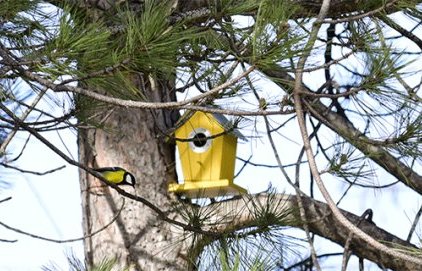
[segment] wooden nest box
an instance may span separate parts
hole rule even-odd
[[[174,192],[192,198],[207,198],[211,197],[242,194],[247,192],[245,189],[233,183],[235,164],[237,140],[238,137],[243,137],[240,133],[232,129],[232,126],[226,118],[220,114],[198,112],[194,113],[189,117],[182,118],[182,123],[175,133],[176,143],[179,151],[182,169],[184,178],[184,182],[179,184],[173,182],[169,186],[169,192]]]

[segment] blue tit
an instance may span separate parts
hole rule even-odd
[[[124,169],[119,167],[103,167],[105,168],[101,168],[93,169],[97,172],[103,176],[108,182],[119,185],[129,185],[134,187],[136,183],[135,178],[131,173]]]

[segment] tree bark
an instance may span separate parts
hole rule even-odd
[[[175,198],[167,192],[168,183],[177,180],[175,169],[175,145],[167,143],[164,133],[173,126],[178,117],[176,111],[152,110],[124,108],[109,105],[104,109],[93,112],[95,122],[82,125],[86,127],[92,124],[98,127],[78,129],[79,162],[93,168],[118,166],[126,169],[134,175],[137,183],[134,189],[126,185],[125,190],[142,197],[151,202],[164,211],[170,209]],[[88,266],[92,266],[106,259],[115,259],[119,267],[131,267],[131,270],[186,270],[186,250],[183,242],[177,242],[182,233],[180,229],[158,218],[154,212],[142,203],[126,199],[86,172],[80,169],[80,180],[83,216],[83,229],[86,236],[116,218],[115,222],[104,230],[90,238],[84,240],[85,255]],[[176,100],[174,89],[174,79],[162,80],[139,73],[128,77],[142,92],[148,102],[167,102]],[[113,9],[114,1],[85,1],[75,0],[74,3],[87,13],[92,20],[99,18],[106,20],[104,11]],[[168,216],[175,219],[177,214]],[[133,5],[140,4],[134,1]]]
[[[162,210],[167,210],[171,205],[172,198],[167,192],[168,181],[176,181],[174,166],[174,146],[168,144],[159,136],[164,128],[173,125],[165,122],[169,120],[169,114],[161,112],[156,113],[145,110],[110,107],[99,115],[98,119],[104,119],[101,124],[104,128],[88,128],[79,130],[78,141],[80,162],[94,168],[116,166],[122,167],[133,173],[137,181],[135,189],[128,186],[124,189],[152,202]],[[180,230],[157,218],[156,214],[141,203],[126,199],[123,209],[114,223],[103,231],[91,238],[87,238],[84,243],[87,262],[90,266],[97,264],[105,258],[116,258],[120,266],[131,266],[136,270],[184,270],[186,265],[182,242],[176,242],[180,236]],[[80,171],[80,177],[83,212],[83,225],[85,234],[89,234],[103,226],[113,219],[119,211],[124,201],[121,196],[84,171]],[[150,89],[151,99],[168,100],[168,96],[164,97],[159,93],[172,93],[164,84],[160,84],[161,89]]]

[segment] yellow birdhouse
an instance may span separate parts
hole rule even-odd
[[[176,142],[179,152],[184,179],[184,183],[171,183],[169,186],[169,191],[184,195],[191,198],[200,198],[240,194],[248,192],[245,189],[233,183],[234,174],[237,139],[241,134],[236,131],[227,131],[231,126],[227,119],[220,114],[203,113],[198,111],[188,118],[175,132]]]

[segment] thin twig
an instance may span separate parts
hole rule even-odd
[[[274,168],[278,168],[281,166],[277,165],[273,165],[258,163],[252,162],[251,163],[250,158],[246,160],[242,158],[238,157],[235,158],[237,159],[252,166],[259,167]],[[284,168],[295,166],[297,166],[298,162],[294,163],[288,164],[283,165]],[[301,161],[300,164],[308,163],[307,162],[307,161]]]
[[[11,200],[13,198],[10,196],[4,199],[0,200],[0,204],[1,203]]]
[[[65,91],[80,94],[106,103],[124,107],[151,109],[173,109],[173,108],[194,110],[199,111],[213,113],[218,113],[230,115],[245,116],[270,115],[281,114],[290,114],[294,112],[293,110],[288,110],[266,111],[261,110],[255,111],[238,110],[222,109],[196,105],[194,104],[214,95],[236,83],[256,69],[255,66],[250,66],[247,70],[230,80],[206,92],[185,100],[177,102],[145,102],[132,100],[128,100],[112,97],[95,92],[89,89],[79,87],[65,86],[59,84],[55,84],[48,80],[34,73],[28,71],[20,67],[18,62],[10,56],[8,50],[2,46],[0,46],[0,56],[4,58],[9,64],[17,67],[16,69],[29,79],[38,83],[57,92]]]
[[[353,232],[350,232],[347,238],[344,246],[344,250],[342,262],[342,267],[341,271],[346,271],[348,262],[352,253],[351,254],[350,247],[353,236]],[[358,222],[357,222],[356,226],[359,227],[362,221],[365,219],[369,221],[372,221],[373,212],[371,209],[367,209],[359,218]]]
[[[409,243],[411,239],[417,225],[419,221],[422,214],[422,206],[421,206],[416,214],[414,219],[410,230],[408,236],[406,240],[407,240]]]
[[[0,239],[0,242],[13,243],[17,242],[17,239],[12,240],[4,239]]]
[[[289,184],[294,188],[296,193],[295,195],[298,203],[300,215],[303,224],[303,228],[305,232],[307,238],[307,242],[309,243],[311,253],[312,261],[315,267],[318,271],[322,271],[319,264],[317,254],[310,233],[308,222],[306,216],[306,211],[305,211],[301,196],[304,195],[298,186],[289,178],[287,173],[283,167],[277,150],[274,141],[270,132],[270,127],[267,116],[264,116],[264,119],[267,131],[267,135],[274,154],[277,162],[282,173],[286,178]]]
[[[243,161],[244,163],[237,173],[235,174],[234,178],[237,178],[239,176],[246,166],[247,165],[248,165],[250,160],[253,156],[254,155],[250,155],[248,159]]]
[[[47,89],[46,86],[37,96],[34,100],[30,106],[22,115],[20,119],[22,120],[20,121],[24,121],[44,95],[46,93]],[[4,153],[7,147],[15,135],[18,129],[14,129],[8,134],[6,138],[3,142],[0,147],[0,154]]]
[[[35,171],[26,170],[13,166],[6,164],[8,163],[0,162],[0,165],[4,166],[2,167],[13,169],[23,173],[27,173],[41,176],[44,175],[49,174],[62,169],[66,167],[67,166],[63,165],[59,167],[49,170],[43,172],[39,172]]]
[[[84,240],[88,238],[90,238],[99,233],[103,231],[113,223],[118,217],[123,209],[125,201],[123,197],[123,202],[121,207],[111,221],[104,226],[97,230],[87,235],[85,235],[81,237],[69,239],[54,239],[45,237],[27,232],[8,225],[0,221],[0,225],[10,230],[33,238],[56,243],[66,243]]]
[[[376,9],[360,14],[356,15],[353,15],[345,18],[337,19],[325,19],[320,22],[324,23],[337,23],[348,22],[357,20],[365,18],[376,14],[383,11],[386,8],[391,6],[396,2],[399,0],[394,0],[392,1],[384,4],[380,7]]]

